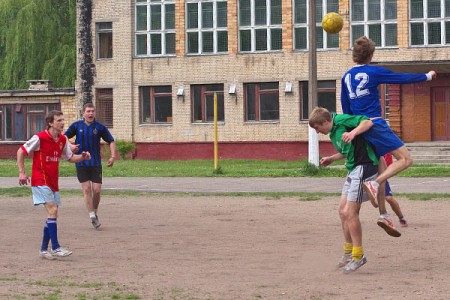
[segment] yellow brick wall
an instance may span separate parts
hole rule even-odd
[[[191,124],[190,84],[199,84],[223,83],[225,95],[225,122],[219,125],[219,136],[221,141],[291,141],[306,140],[308,135],[307,123],[299,118],[299,81],[308,81],[308,51],[292,51],[292,0],[283,0],[283,51],[270,53],[238,54],[237,0],[228,1],[229,50],[227,54],[198,56],[185,56],[184,13],[184,1],[176,0],[177,17],[176,22],[176,57],[134,58],[134,1],[94,0],[93,29],[96,21],[113,21],[113,60],[95,61],[96,69],[95,88],[113,88],[114,106],[114,127],[112,131],[116,138],[131,140],[138,142],[196,142],[213,141],[213,124]],[[243,84],[251,82],[267,82],[276,80],[280,86],[280,121],[272,123],[244,123],[244,103]],[[337,107],[339,112],[340,78],[345,71],[353,65],[350,48],[349,13],[349,0],[340,1],[339,11],[344,16],[344,27],[340,34],[340,50],[318,51],[317,56],[318,80],[336,80],[337,90]],[[171,85],[173,94],[173,123],[169,125],[139,125],[139,85]],[[399,49],[376,50],[374,61],[380,63],[389,61],[446,60],[450,58],[448,48],[440,47],[423,49],[407,47],[407,18],[407,1],[399,0]],[[284,88],[286,81],[293,82],[293,94],[284,94]],[[237,83],[237,96],[227,94],[231,83]],[[176,90],[179,85],[184,85],[185,97],[176,97]]]

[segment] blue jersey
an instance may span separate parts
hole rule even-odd
[[[79,145],[79,151],[86,151],[90,152],[91,156],[90,160],[85,160],[76,163],[76,166],[89,166],[96,167],[101,166],[101,151],[100,139],[102,139],[109,144],[114,141],[113,137],[107,128],[107,127],[96,121],[96,120],[88,126],[82,119],[71,124],[67,130],[66,130],[65,134],[69,139],[75,136],[75,143]]]
[[[426,74],[397,73],[378,66],[364,65],[357,65],[346,72],[342,78],[341,84],[341,102],[343,113],[353,115],[363,115],[370,118],[375,117],[381,117],[382,111],[378,89],[378,85],[385,83],[396,84],[415,83],[430,80]]]

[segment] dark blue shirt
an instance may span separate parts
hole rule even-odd
[[[107,128],[107,127],[96,121],[96,120],[88,126],[82,119],[71,124],[67,130],[66,130],[65,134],[69,139],[75,136],[75,143],[79,145],[79,153],[86,151],[90,152],[91,156],[91,160],[84,160],[76,163],[76,166],[91,166],[96,167],[101,166],[101,148],[100,139],[102,139],[109,144],[114,141],[113,137]]]

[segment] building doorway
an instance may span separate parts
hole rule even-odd
[[[450,87],[435,87],[431,89],[432,112],[432,141],[449,141],[450,139]]]

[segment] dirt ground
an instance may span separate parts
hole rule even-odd
[[[450,243],[449,200],[414,201],[398,199],[411,226],[402,230],[402,238],[392,238],[376,225],[377,211],[366,202],[361,212],[364,245],[368,263],[353,274],[345,275],[335,266],[342,253],[342,237],[335,198],[326,198],[316,201],[302,201],[298,197],[271,199],[260,197],[202,197],[159,195],[150,195],[146,197],[132,197],[104,196],[98,216],[103,225],[99,231],[93,230],[81,199],[77,197],[63,197],[58,222],[60,244],[74,251],[71,256],[55,261],[42,260],[38,256],[45,214],[42,207],[33,207],[31,197],[17,198],[0,197],[0,225],[1,229],[0,258],[0,299],[316,299],[448,299],[450,294]]]

